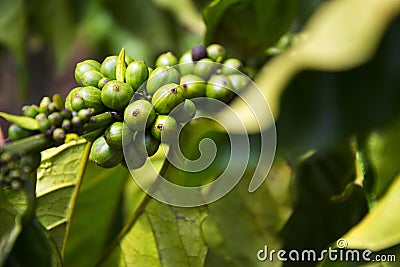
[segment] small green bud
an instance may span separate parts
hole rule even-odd
[[[238,74],[238,70],[239,72],[241,70],[243,66],[242,62],[238,59],[234,58],[229,58],[223,62],[222,70],[222,74],[228,75],[233,74]]]
[[[110,81],[110,79],[106,77],[104,77],[100,79],[97,85],[98,88],[101,89],[103,88],[106,83]]]
[[[228,77],[232,85],[233,90],[237,93],[245,89],[249,85],[250,81],[248,77],[242,74],[237,73],[239,74],[234,74],[228,75]]]
[[[191,50],[190,50],[186,52],[180,57],[178,64],[179,63],[178,67],[179,71],[182,76],[185,75],[192,73],[194,64],[192,59]]]
[[[34,105],[27,105],[23,107],[22,110],[24,116],[32,118],[36,118],[34,117],[39,113],[39,109],[38,106]]]
[[[211,59],[207,58],[204,58],[196,62],[193,68],[193,74],[194,74],[206,80],[208,80],[211,75],[216,73],[218,66],[218,65],[214,63]]]
[[[61,125],[63,118],[60,112],[54,112],[48,115],[48,119],[50,123],[52,126],[56,126],[57,127]]]
[[[71,131],[72,129],[72,123],[69,119],[65,119],[62,121],[61,128],[63,129],[67,132]]]
[[[64,142],[65,138],[65,132],[64,130],[60,128],[56,128],[53,132],[52,136],[54,141],[56,141],[58,143]]]
[[[40,113],[35,117],[38,122],[39,130],[42,132],[44,132],[49,129],[51,125],[45,113]]]
[[[43,97],[39,105],[39,111],[40,113],[44,113],[48,114],[48,106],[51,102],[51,98],[49,97]]]

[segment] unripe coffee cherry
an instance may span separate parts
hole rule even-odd
[[[206,86],[206,96],[210,98],[217,99],[226,103],[227,103],[233,98],[235,94],[231,91],[233,88],[231,83],[229,79],[226,75],[220,74],[222,75],[216,75],[211,77]]]
[[[149,71],[147,66],[144,61],[134,61],[129,64],[126,70],[125,78],[127,83],[136,91],[148,78],[149,76]]]
[[[40,166],[41,160],[41,155],[42,154],[33,152],[23,156],[21,159],[21,165],[22,169],[28,173],[29,173],[35,170]]]
[[[57,127],[61,125],[63,118],[64,117],[62,117],[60,112],[54,112],[48,115],[48,119],[51,125]]]
[[[47,114],[49,113],[48,106],[51,102],[51,98],[46,96],[47,97],[43,97],[39,105],[39,113],[43,113]]]
[[[93,142],[89,158],[91,160],[97,165],[104,168],[111,168],[116,166],[122,162],[123,158],[123,153],[121,149],[117,148],[110,147],[103,136],[102,136],[98,138]]]
[[[180,83],[185,93],[186,97],[186,98],[190,98],[201,97],[205,96],[205,91],[206,83],[204,79],[196,75],[192,74],[188,74],[181,77]]]
[[[128,138],[128,136],[130,132],[129,128],[126,126],[124,126],[123,122],[115,122],[105,129],[104,136],[106,141],[108,145],[119,148],[123,147],[122,146],[122,142],[123,138]]]
[[[65,132],[64,130],[60,128],[56,128],[53,132],[52,136],[54,141],[58,142],[56,143],[60,143],[64,142],[65,138]]]
[[[215,73],[218,67],[218,65],[214,63],[211,59],[207,58],[204,58],[195,63],[195,64],[193,68],[193,74],[194,74],[206,80],[208,80],[211,75]]]
[[[32,135],[34,134],[34,132],[29,130],[24,129],[18,125],[12,124],[8,129],[8,137],[13,141],[19,140]]]
[[[208,57],[212,59],[214,61],[218,63],[222,62],[226,57],[226,51],[224,47],[222,45],[218,44],[212,44],[208,46],[207,46],[206,50],[207,50]]]
[[[128,105],[124,113],[124,120],[128,127],[135,131],[142,131],[152,125],[156,115],[155,111],[151,103],[146,100],[136,100]]]
[[[79,63],[76,66],[74,74],[75,79],[78,84],[81,84],[81,75],[85,72],[90,70],[94,70],[99,71],[101,66],[99,62],[89,59],[91,60],[86,60]]]
[[[228,75],[237,73],[241,70],[243,66],[242,62],[238,59],[234,58],[229,58],[223,62],[222,70],[222,74]]]
[[[242,74],[236,73],[238,74],[234,74],[228,75],[228,77],[232,85],[233,90],[237,93],[243,90],[249,85],[250,81],[248,77]]]
[[[101,96],[101,92],[98,88],[91,86],[87,86],[85,87],[80,87],[76,89],[78,90],[72,89],[74,90],[69,93],[73,93],[70,100],[70,105],[72,109],[72,110],[77,111],[87,108],[92,108],[94,109],[96,113],[98,113],[106,109],[102,101]]]
[[[192,73],[194,64],[192,59],[191,50],[190,50],[186,52],[180,57],[178,64],[179,63],[178,67],[179,71],[182,76],[185,75]]]
[[[206,48],[202,45],[198,45],[198,46],[193,47],[191,51],[192,59],[193,61],[197,61],[204,58],[208,57]]]
[[[149,130],[145,132],[137,132],[134,136],[133,144],[137,150],[140,154],[146,155],[149,157],[153,156],[158,150],[160,143],[160,141],[154,138]]]
[[[178,62],[178,60],[176,56],[171,52],[166,52],[168,53],[161,54],[156,60],[155,65],[156,67],[167,66],[173,66],[177,64]]]
[[[39,109],[38,106],[34,105],[29,105],[29,106],[27,105],[22,108],[23,115],[27,117],[34,118],[35,118],[35,116],[39,113]]]
[[[113,80],[115,81],[110,81],[105,85],[101,91],[101,100],[104,104],[106,106],[114,110],[123,110],[128,104],[132,97],[134,93],[134,91],[130,85],[117,81]]]
[[[150,75],[146,85],[147,91],[148,94],[152,95],[162,86],[170,83],[174,83],[179,84],[180,79],[180,75],[178,71],[173,67],[163,66],[156,68]]]
[[[50,128],[50,123],[45,113],[39,113],[35,118],[38,122],[39,130],[42,132],[44,132]]]
[[[169,143],[170,142],[179,134],[179,131],[178,126],[176,121],[172,116],[164,115],[158,115],[153,124],[151,128],[151,134],[158,140]]]
[[[118,56],[109,56],[105,58],[101,65],[100,70],[100,71],[103,75],[111,80],[115,80],[116,78],[116,67]]]
[[[165,85],[161,87],[155,92],[153,97],[152,99],[152,103],[156,111],[161,114],[167,114],[174,108],[181,103],[185,101],[185,93],[182,87],[179,85],[175,83],[171,83]]]
[[[186,99],[185,101],[176,107],[176,108],[171,114],[176,120],[176,121],[181,123],[185,123],[192,119],[195,116],[196,112],[196,107],[193,101]]]
[[[84,72],[81,76],[81,85],[85,86],[89,86],[98,87],[99,81],[104,78],[104,75],[98,71],[96,70],[91,70]]]

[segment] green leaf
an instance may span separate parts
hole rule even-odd
[[[36,190],[37,200],[37,208],[36,213],[39,221],[49,232],[56,242],[59,251],[63,251],[66,239],[67,241],[70,224],[69,224],[75,205],[77,195],[86,164],[88,155],[90,150],[90,144],[82,138],[65,144],[58,147],[49,149],[43,152],[41,165],[38,170],[38,174]]]
[[[384,104],[386,99],[371,106],[373,100],[381,100],[376,95],[364,96],[365,92],[375,93],[393,99],[395,92],[390,88],[396,86],[397,80],[393,72],[397,73],[396,60],[393,56],[397,48],[391,46],[398,36],[394,19],[400,9],[400,2],[395,0],[349,0],[347,1],[327,1],[316,11],[298,37],[298,41],[284,53],[268,62],[260,71],[256,77],[255,81],[268,103],[275,117],[281,116],[281,110],[289,108],[294,104],[282,102],[282,94],[290,88],[296,96],[292,100],[299,110],[287,110],[288,114],[293,115],[293,121],[288,121],[287,124],[299,125],[313,130],[303,134],[318,142],[322,136],[329,134],[340,134],[343,130],[342,126],[332,124],[343,118],[335,116],[342,115],[350,124],[370,117],[361,111],[371,112],[377,110],[376,106],[381,105],[386,112],[393,106]],[[230,105],[241,117],[250,132],[259,129],[258,122],[242,101],[236,100]],[[368,105],[354,108],[354,102],[362,103],[360,96],[371,101]],[[262,120],[262,125],[266,128],[274,124],[274,120]],[[244,97],[253,98],[257,97],[253,91],[245,92]],[[375,61],[370,61],[380,43],[381,47]],[[344,113],[342,101],[347,101],[348,110]],[[385,35],[386,41],[381,40],[390,25],[393,29]],[[387,95],[383,91],[383,85],[388,89]],[[367,62],[371,63],[367,66],[359,65]],[[319,125],[315,128],[306,123]],[[340,114],[336,113],[337,107],[341,110]],[[292,129],[287,133],[299,132]],[[358,66],[358,71],[350,71]],[[382,114],[375,111],[374,115]],[[375,120],[382,121],[382,117]],[[339,87],[343,90],[338,93]],[[308,119],[305,123],[302,118]],[[298,143],[304,143],[303,139]],[[359,114],[356,118],[352,117]]]
[[[22,229],[22,222],[23,212],[14,207],[13,203],[10,203],[3,189],[0,189],[0,266],[4,266],[3,265],[12,249],[16,240]]]
[[[267,1],[263,0],[215,0],[204,11],[203,15],[207,28],[205,36],[205,43],[208,44],[214,42],[222,44],[235,56],[239,56],[245,58],[259,56],[270,46],[277,42],[280,36],[287,31],[295,15],[296,5],[297,1],[291,0],[287,1],[271,0]]]
[[[38,130],[39,128],[38,121],[32,118],[23,116],[19,116],[10,114],[4,112],[0,112],[0,116],[2,117],[11,123],[15,124],[21,127],[22,128],[29,130]]]
[[[209,205],[209,215],[202,225],[203,234],[209,248],[209,253],[206,260],[206,266],[265,266],[265,263],[257,260],[257,252],[262,249],[267,245],[269,250],[281,248],[282,244],[279,235],[280,231],[290,216],[292,208],[292,204],[290,198],[290,191],[291,171],[288,165],[282,160],[277,160],[270,173],[265,183],[256,191],[252,193],[248,193],[248,184],[251,177],[251,173],[245,176],[234,189],[225,196],[217,201]],[[279,266],[279,262],[275,262],[270,266]]]
[[[170,266],[203,266],[207,249],[202,238],[200,225],[206,215],[206,208],[182,208],[170,206],[159,202],[151,198],[140,216],[135,221],[130,229],[117,244],[102,264],[101,266],[141,266],[145,267]]]
[[[123,189],[125,187],[128,171],[121,166],[109,169],[103,169],[98,167],[91,163],[87,167],[78,196],[73,216],[72,217],[69,236],[66,245],[64,261],[65,266],[83,267],[88,266],[94,266],[108,244],[107,242],[110,237],[111,227],[114,220],[118,217]],[[85,251],[85,256],[82,258],[82,251]]]
[[[23,229],[16,242],[12,252],[7,259],[6,266],[31,266],[54,267],[62,267],[61,257],[52,238],[50,237],[48,233],[37,220],[31,220]]]
[[[381,250],[396,245],[400,243],[400,232],[397,230],[400,223],[400,215],[394,211],[400,210],[400,201],[399,197],[400,191],[400,175],[394,180],[388,191],[377,203],[375,207],[364,217],[362,221],[355,226],[346,234],[342,237],[348,242],[348,248],[367,249],[374,251]]]

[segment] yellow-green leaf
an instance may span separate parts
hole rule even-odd
[[[376,251],[391,247],[400,243],[400,233],[397,228],[400,224],[400,214],[397,212],[400,208],[400,174],[392,184],[385,196],[380,199],[375,206],[364,218],[361,222],[354,227],[342,238],[348,242],[348,248],[365,249]]]
[[[22,128],[29,130],[38,130],[39,128],[38,121],[32,118],[23,116],[19,116],[10,114],[4,112],[0,112],[0,116],[2,117],[11,123],[15,124],[21,127]]]

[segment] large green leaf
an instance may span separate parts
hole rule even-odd
[[[2,266],[6,260],[13,247],[16,240],[22,229],[22,219],[24,212],[19,210],[11,203],[9,201],[3,190],[4,189],[0,189],[0,266]]]
[[[39,221],[49,232],[54,239],[59,250],[62,251],[66,240],[68,236],[69,224],[74,208],[76,202],[76,198],[87,161],[87,159],[90,149],[90,145],[84,138],[75,140],[55,148],[48,149],[42,153],[42,163],[38,170],[36,191],[37,199],[37,208],[36,213]]]
[[[103,261],[101,266],[138,266],[142,267],[173,266],[203,266],[207,248],[202,237],[200,226],[206,214],[206,208],[182,208],[170,206],[159,202],[153,199],[150,199],[143,211],[135,220],[132,226],[118,242],[107,258]]]
[[[49,234],[37,220],[31,220],[22,230],[16,241],[12,252],[7,259],[6,266],[30,266],[53,267],[62,267],[61,257],[54,241],[49,235]]]
[[[280,36],[287,31],[295,14],[296,6],[297,1],[290,0],[286,1],[272,0],[215,0],[205,9],[203,14],[207,29],[205,36],[205,43],[208,44],[214,42],[223,44],[231,54],[237,56],[244,58],[259,56],[270,46],[277,42]]]
[[[399,197],[400,191],[400,176],[397,176],[396,180],[392,184],[385,196],[380,199],[376,205],[359,224],[354,227],[346,234],[342,237],[348,242],[348,248],[367,249],[375,251],[384,249],[396,245],[400,243],[400,234],[398,230],[398,226],[400,223],[400,214],[392,211],[398,211],[400,208],[400,201]]]
[[[108,244],[107,242],[110,237],[110,232],[112,232],[112,224],[114,220],[118,218],[122,194],[125,186],[128,172],[124,167],[118,167],[110,169],[101,169],[92,163],[87,165],[87,167],[77,200],[74,213],[72,217],[70,231],[66,246],[64,258],[64,266],[72,266],[76,267],[83,266],[94,266]],[[85,251],[85,256],[82,258],[82,251]]]
[[[257,252],[267,246],[269,251],[281,248],[282,244],[279,233],[282,228],[290,216],[292,208],[291,204],[290,193],[291,170],[287,164],[280,159],[276,161],[265,183],[256,191],[252,193],[248,193],[248,184],[251,174],[244,177],[234,189],[224,197],[217,201],[209,205],[209,214],[202,226],[204,237],[209,247],[209,254],[207,255],[206,266],[276,266],[280,266],[279,262],[270,262],[270,265],[266,262],[259,261],[257,257]]]

